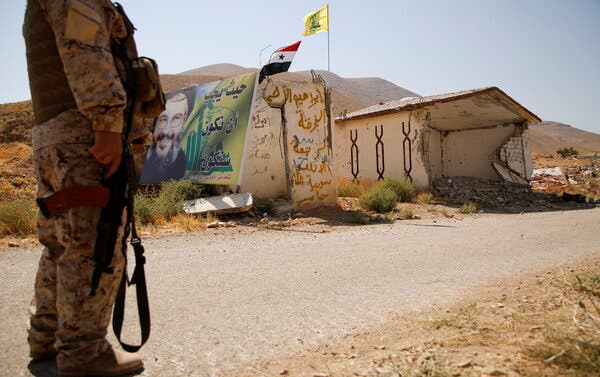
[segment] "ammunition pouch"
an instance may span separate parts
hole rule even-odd
[[[161,87],[157,63],[153,59],[145,57],[140,57],[132,60],[129,69],[129,84],[136,92],[137,105],[135,111],[136,115],[153,119],[158,117],[165,108],[165,98],[163,93]]]
[[[113,54],[121,63],[121,72],[119,72],[123,85],[128,95],[129,105],[128,103],[129,111],[133,111],[130,118],[147,118],[156,119],[165,108],[165,99],[160,82],[158,67],[157,63],[153,59],[139,56],[135,42],[134,37],[135,28],[122,7],[119,3],[115,3],[114,6],[117,12],[121,15],[126,29],[127,35],[123,38],[113,38],[111,42],[111,47]]]

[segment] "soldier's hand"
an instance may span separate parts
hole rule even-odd
[[[115,173],[119,166],[122,154],[122,142],[120,133],[101,131],[95,131],[95,141],[93,146],[89,150],[95,159],[107,167],[105,174],[106,179]]]

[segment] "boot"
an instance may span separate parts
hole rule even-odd
[[[33,361],[42,361],[54,359],[56,357],[57,353],[54,349],[44,349],[46,350],[39,349],[35,349],[37,350],[30,349],[30,356]]]
[[[76,376],[125,376],[144,369],[142,360],[138,356],[118,350],[109,347],[105,352],[94,359],[81,365],[67,368],[59,368],[59,377]]]

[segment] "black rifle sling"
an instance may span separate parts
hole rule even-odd
[[[125,265],[115,304],[112,323],[115,334],[123,349],[128,352],[135,352],[139,350],[149,338],[151,325],[144,267],[145,262],[144,249],[137,234],[135,224],[132,216],[131,219],[131,238],[130,242],[134,250],[136,265],[130,281],[128,278],[126,265]],[[126,344],[121,339],[121,333],[124,316],[126,289],[130,285],[135,285],[138,311],[141,331],[141,343],[137,346]],[[130,207],[128,203],[128,219],[130,212],[133,212],[132,203]]]
[[[134,215],[134,197],[137,184],[135,181],[135,166],[132,153],[129,148],[127,139],[133,119],[136,99],[136,95],[135,88],[128,87],[131,103],[127,116],[124,144],[123,158],[127,174],[127,216],[122,243],[122,250],[124,254],[125,262],[123,273],[116,298],[112,322],[114,332],[123,349],[128,352],[135,352],[139,350],[149,338],[151,324],[144,267],[145,262],[144,249],[142,245],[136,229]],[[141,332],[141,343],[137,346],[124,343],[121,339],[121,333],[124,316],[126,293],[127,286],[136,285],[136,296]],[[127,269],[127,259],[126,255],[127,245],[127,239],[131,231],[131,238],[130,242],[134,250],[136,265],[131,279],[128,278]]]

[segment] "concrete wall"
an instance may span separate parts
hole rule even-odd
[[[289,197],[295,208],[323,206],[332,206],[337,204],[337,190],[332,168],[332,154],[328,141],[329,135],[327,123],[328,119],[325,98],[325,89],[323,85],[310,82],[295,82],[271,77],[258,90],[254,100],[240,191],[253,193],[256,197],[269,198]]]
[[[515,125],[501,126],[503,125],[492,128],[479,129],[473,130],[451,131],[443,131],[441,134],[441,148],[442,174],[444,177],[451,176],[468,176],[479,177],[485,179],[498,179],[499,177],[492,164],[496,159],[495,155],[496,151],[502,144],[515,130]]]
[[[256,95],[253,106],[245,157],[243,164],[243,173],[240,190],[244,192],[252,192],[255,196],[265,198],[287,197],[287,189],[281,121],[281,113],[279,109],[271,108],[264,100],[260,92]]]
[[[424,166],[431,181],[442,177],[442,173],[441,154],[442,150],[441,145],[441,132],[433,128],[429,127],[429,123],[427,119],[422,129],[422,141],[421,152],[423,156]]]
[[[335,165],[336,177],[347,180],[353,180],[351,157],[353,143],[351,137],[356,139],[355,143],[358,150],[358,157],[355,161],[355,170],[358,162],[358,172],[357,179],[362,183],[369,184],[380,179],[379,173],[383,171],[382,177],[408,178],[405,168],[407,169],[416,187],[424,188],[428,186],[428,174],[425,168],[421,151],[423,146],[422,132],[425,120],[423,113],[415,112],[400,112],[371,118],[355,119],[336,122],[333,144],[335,148]],[[378,147],[378,135],[382,141]],[[379,158],[379,172],[377,168]]]
[[[362,183],[369,184],[376,181],[380,178],[377,168],[377,156],[382,152],[377,150],[377,142],[376,129],[379,136],[383,130],[383,158],[379,156],[380,170],[384,168],[383,177],[392,176],[398,178],[406,178],[404,168],[409,156],[404,148],[405,136],[401,129],[403,121],[407,132],[409,116],[411,126],[408,139],[411,147],[412,169],[410,174],[416,187],[427,188],[432,180],[444,177],[461,176],[479,177],[485,179],[501,179],[493,164],[494,162],[503,164],[527,180],[533,170],[528,144],[528,134],[526,128],[522,133],[519,124],[505,124],[480,128],[462,130],[460,122],[454,125],[455,129],[438,130],[430,126],[429,115],[425,110],[413,110],[366,118],[345,120],[336,122],[334,138],[335,154],[335,168],[337,179],[354,180],[352,160],[351,156],[354,152],[354,170],[358,169],[357,179]],[[354,137],[356,148],[352,150]]]
[[[522,177],[528,180],[531,176],[533,172],[533,165],[528,141],[529,139],[529,130],[524,128],[522,132],[517,132],[510,138],[506,142],[499,151],[499,160],[502,162],[512,170],[517,173]]]

